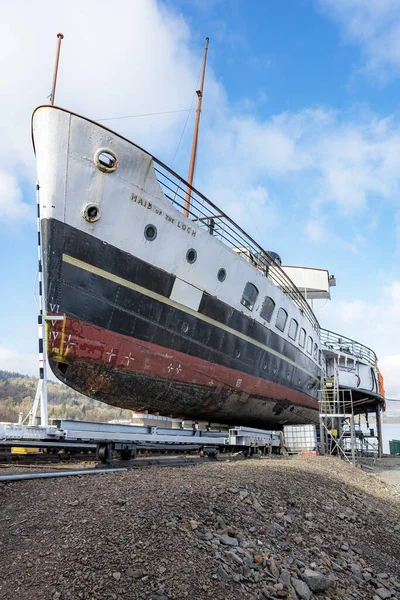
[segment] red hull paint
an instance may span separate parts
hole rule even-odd
[[[289,401],[293,404],[318,411],[318,401],[305,394],[274,382],[216,364],[167,348],[97,327],[76,319],[66,317],[64,321],[48,321],[48,354],[54,360],[67,363],[76,359],[141,373],[150,377],[164,378],[179,382],[191,383],[211,388],[229,389],[243,393],[245,399],[250,396],[270,398]]]

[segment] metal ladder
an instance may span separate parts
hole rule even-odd
[[[350,463],[355,464],[355,431],[354,414],[352,394],[351,390],[339,390],[339,371],[337,358],[333,357],[331,360],[333,364],[333,375],[325,376],[322,380],[321,388],[319,391],[319,410],[321,445],[321,454],[330,455],[336,454]],[[351,461],[349,457],[344,437],[346,432],[345,425],[350,422],[351,454]]]

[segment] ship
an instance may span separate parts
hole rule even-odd
[[[384,391],[375,353],[364,345],[321,328],[310,303],[319,298],[330,298],[330,289],[336,282],[327,270],[284,266],[278,254],[264,249],[230,217],[192,185],[202,94],[201,86],[189,174],[187,181],[144,149],[99,123],[52,104],[38,107],[32,116],[32,136],[37,165],[39,234],[42,247],[47,360],[55,376],[70,387],[90,397],[121,408],[173,417],[256,427],[318,422],[320,389],[331,376],[341,388],[352,388],[356,413],[384,406]],[[204,84],[205,57],[201,79]]]
[[[340,369],[343,386],[352,387],[361,405],[384,402],[375,353],[364,345],[321,328],[308,300],[327,296],[333,280],[327,270],[281,267],[279,255],[266,251],[217,206],[148,152],[102,125],[61,108],[45,105],[34,111],[32,130],[37,163],[43,254],[44,291],[47,317],[46,345],[49,365],[57,378],[82,394],[122,408],[187,418],[253,426],[318,422],[318,391],[333,356]],[[309,284],[293,283],[307,276]]]

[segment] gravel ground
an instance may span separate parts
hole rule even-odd
[[[284,459],[275,458],[223,463],[214,462],[187,468],[155,468],[92,476],[18,482],[1,485],[0,572],[0,600],[180,600],[185,598],[222,600],[253,599],[369,599],[400,598],[400,485],[383,480],[379,474],[364,472],[334,458],[312,457]]]
[[[369,466],[377,473],[379,473],[381,479],[387,481],[398,484],[400,484],[400,456],[394,456],[386,455],[380,459],[362,459],[363,464]]]

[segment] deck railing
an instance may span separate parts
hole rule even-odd
[[[154,158],[154,165],[158,180],[165,195],[180,212],[184,213],[186,199],[190,202],[187,212],[187,216],[198,225],[244,258],[256,268],[262,272],[293,301],[308,319],[316,330],[319,331],[319,323],[311,308],[301,293],[288,276],[263,248],[256,242],[228,216],[204,196],[193,188],[171,170]]]
[[[365,360],[373,365],[377,365],[377,357],[374,351],[366,346],[347,337],[322,328],[320,330],[320,338],[322,343],[328,348],[340,353],[349,354],[359,359]]]

